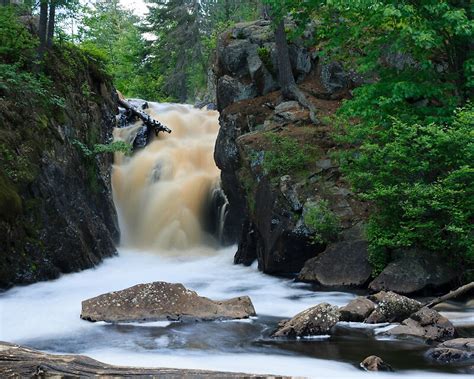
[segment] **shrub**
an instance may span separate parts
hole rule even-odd
[[[268,133],[267,136],[271,143],[271,148],[264,152],[263,167],[267,173],[281,176],[287,174],[305,169],[311,160],[311,147],[307,146],[302,147],[295,139],[278,135],[274,133]]]
[[[311,229],[314,234],[313,239],[315,243],[323,244],[335,239],[337,236],[339,229],[339,221],[336,215],[330,210],[328,202],[324,200],[321,200],[317,202],[309,204],[309,206],[305,208],[303,216],[306,226]]]
[[[261,47],[256,50],[260,59],[264,65],[268,70],[270,73],[275,74],[273,63],[271,58],[271,54],[270,50],[266,47]]]
[[[431,123],[407,123],[395,120],[389,128],[372,128],[366,139],[354,155],[346,154],[342,168],[364,200],[370,201],[374,208],[369,221],[367,233],[369,241],[370,259],[376,273],[382,270],[389,258],[388,252],[394,249],[412,247],[418,247],[449,256],[452,263],[472,268],[474,263],[474,169],[472,165],[474,161],[474,108],[470,105],[454,112],[453,121],[445,124]]]
[[[124,141],[115,141],[109,144],[95,144],[91,149],[85,144],[78,140],[73,140],[72,143],[86,158],[91,158],[99,154],[120,152],[126,155],[130,155],[132,152],[132,146]]]

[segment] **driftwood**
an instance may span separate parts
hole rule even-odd
[[[474,281],[469,283],[454,290],[449,292],[449,293],[442,296],[434,299],[425,305],[425,307],[431,308],[440,303],[456,298],[469,291],[474,290]]]
[[[121,106],[143,121],[144,124],[147,128],[147,134],[153,131],[157,136],[159,132],[171,133],[171,129],[170,129],[158,121],[154,119],[149,115],[131,104],[118,92],[118,101]]]
[[[178,378],[276,378],[275,376],[209,371],[189,369],[147,368],[139,368],[109,365],[81,355],[57,355],[49,354],[17,345],[0,342],[0,378],[29,378],[33,377],[44,378],[67,378],[90,377],[108,378],[129,377],[171,379]]]

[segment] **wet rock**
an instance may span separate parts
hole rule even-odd
[[[111,142],[113,129],[116,125],[117,95],[108,77],[99,72],[93,62],[85,63],[83,54],[71,52],[67,62],[59,56],[59,51],[51,52],[51,59],[57,63],[54,73],[73,66],[77,68],[72,76],[66,79],[61,75],[51,75],[56,97],[64,99],[64,112],[49,112],[41,106],[27,111],[28,116],[24,115],[25,109],[15,92],[1,100],[0,143],[8,152],[11,147],[14,158],[9,164],[16,175],[21,172],[22,180],[6,174],[6,167],[2,160],[0,180],[0,268],[0,289],[57,278],[62,273],[75,272],[95,266],[105,258],[116,254],[116,244],[119,237],[118,223],[112,197],[111,180],[112,154],[99,154],[88,160],[75,142],[91,147],[96,143],[105,144]],[[94,95],[94,101],[83,95],[84,88],[88,88]],[[24,134],[28,129],[35,132]]]
[[[392,367],[383,361],[380,357],[373,355],[364,359],[360,364],[360,365],[364,370],[369,371],[382,371],[389,372],[394,371]]]
[[[348,303],[345,307],[340,308],[341,316],[341,321],[362,322],[374,311],[375,307],[375,303],[368,299],[364,297],[357,297],[357,298]]]
[[[431,349],[426,353],[428,357],[439,362],[446,363],[465,361],[474,358],[474,338],[459,338],[455,339],[449,340],[440,344],[436,347]]]
[[[204,297],[200,297],[196,292],[187,289],[181,284],[174,284],[163,282],[154,282],[146,284],[140,284],[123,290],[100,295],[82,302],[81,318],[90,321],[123,322],[143,322],[167,320],[176,321],[197,321],[247,318],[255,315],[255,310],[249,297],[245,296],[235,298],[225,301],[214,301]]]
[[[440,314],[435,310],[424,307],[403,321],[401,325],[387,331],[386,334],[392,336],[409,336],[418,337],[430,341],[445,341],[454,338],[456,335],[456,331],[452,323],[445,317]]]
[[[397,253],[397,258],[387,266],[377,278],[370,283],[369,288],[374,291],[388,290],[404,294],[410,294],[419,292],[428,289],[439,288],[447,285],[456,277],[456,273],[442,258],[440,254],[419,250],[410,250]]]
[[[401,322],[414,313],[421,309],[422,305],[420,302],[392,292],[382,291],[374,295],[367,297],[372,301],[376,303],[376,308],[365,321],[367,323],[372,323]]]
[[[367,244],[366,240],[351,240],[337,242],[330,244],[325,251],[316,257],[307,261],[298,276],[298,280],[309,282],[316,282],[325,286],[333,286],[344,287],[342,286],[356,287],[364,285],[369,280],[372,270],[368,261]]]
[[[277,330],[271,335],[274,337],[288,337],[292,338],[328,334],[340,319],[340,313],[338,307],[326,303],[322,303],[301,312],[289,320],[282,321],[279,325]]]

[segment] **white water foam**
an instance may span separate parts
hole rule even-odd
[[[342,306],[352,299],[355,295],[338,292],[310,292],[305,284],[298,284],[286,279],[271,277],[258,272],[256,268],[232,265],[234,247],[217,251],[190,251],[179,256],[169,257],[134,251],[122,251],[119,257],[108,259],[99,267],[78,273],[65,275],[57,280],[39,283],[23,287],[16,287],[0,295],[0,340],[16,343],[29,343],[42,340],[50,340],[55,353],[81,353],[110,364],[156,367],[190,368],[326,378],[358,378],[367,375],[350,364],[299,356],[282,351],[281,355],[256,351],[231,353],[193,348],[175,349],[169,346],[175,336],[171,334],[157,336],[153,341],[153,350],[139,349],[140,337],[128,341],[125,334],[117,340],[111,337],[102,323],[90,323],[79,318],[81,301],[105,292],[126,288],[135,284],[161,280],[172,282],[180,282],[202,295],[215,299],[222,299],[245,294],[250,296],[259,315],[273,315],[281,318],[290,317],[308,307],[324,301]],[[425,372],[405,372],[402,377],[431,378],[444,378],[450,375]],[[61,347],[61,340],[66,336],[84,348],[72,351]],[[99,338],[105,341],[105,348],[87,344],[86,338]],[[141,324],[165,329],[169,323],[159,323]],[[393,378],[397,374],[383,374],[376,377]],[[187,331],[171,331],[177,335]],[[86,337],[94,332],[94,337]],[[455,375],[460,379],[464,375]]]

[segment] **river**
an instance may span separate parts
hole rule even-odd
[[[389,339],[382,335],[388,325],[339,324],[334,335],[291,341],[270,339],[270,335],[279,321],[323,301],[342,307],[357,295],[347,292],[313,291],[309,284],[295,283],[292,279],[273,277],[260,273],[256,266],[246,267],[232,264],[236,246],[220,248],[202,228],[203,205],[219,182],[219,172],[214,163],[212,153],[218,127],[217,112],[195,110],[186,106],[152,103],[150,113],[173,129],[173,134],[159,138],[131,157],[117,155],[113,173],[114,199],[117,207],[122,234],[122,241],[118,256],[106,260],[96,268],[65,275],[56,280],[15,288],[0,294],[0,340],[21,344],[48,352],[82,354],[111,364],[153,367],[193,368],[325,378],[360,378],[369,376],[357,366],[366,356],[376,354],[395,367],[397,373],[376,375],[382,377],[426,378],[471,377],[457,373],[456,367],[444,367],[428,361],[424,355],[429,346],[409,341]],[[219,300],[242,295],[250,295],[258,316],[248,320],[238,321],[187,323],[162,322],[121,324],[91,323],[80,319],[81,301],[99,294],[153,281],[180,283],[204,296]],[[473,335],[474,309],[456,303],[445,314],[468,335]],[[139,125],[116,130],[115,139],[130,140]]]

